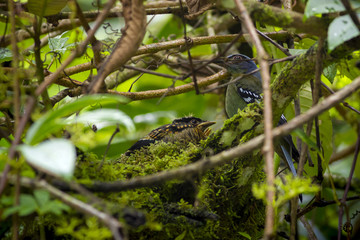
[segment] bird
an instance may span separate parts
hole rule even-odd
[[[232,79],[234,79],[242,75],[244,75],[233,83],[231,83],[227,86],[225,98],[225,108],[228,119],[237,113],[239,109],[241,110],[245,108],[247,104],[262,101],[262,79],[259,71],[253,72],[258,68],[254,61],[246,55],[240,54],[233,54],[228,56],[224,59],[220,59],[215,62],[226,68],[231,75]],[[282,159],[284,159],[294,177],[298,176],[297,175],[296,169],[292,160],[293,158],[297,163],[299,159],[299,153],[294,144],[290,135],[285,135],[280,141],[279,145],[275,146],[275,150]],[[286,123],[287,121],[284,115],[281,115],[278,126]]]
[[[203,120],[199,118],[192,116],[184,117],[173,120],[173,122],[159,127],[153,130],[148,134],[144,137],[139,140],[126,151],[124,155],[129,156],[136,151],[148,146],[159,141],[176,143],[174,142],[186,143],[191,142],[196,144],[207,137],[212,131],[208,128],[216,122]]]

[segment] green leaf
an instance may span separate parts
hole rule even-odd
[[[11,50],[10,50],[6,48],[0,48],[0,63],[7,61],[10,61],[12,58],[12,54]]]
[[[295,129],[293,132],[304,142],[310,147],[315,148],[313,149],[317,149],[317,147],[316,142],[315,142],[309,137],[308,137],[302,129]]]
[[[323,170],[325,170],[324,166],[328,163],[333,150],[333,131],[332,122],[328,111],[322,114],[318,117],[319,121],[319,126],[321,146],[321,150],[324,154],[325,163],[323,161]],[[305,88],[301,89],[300,97],[301,105],[301,112],[305,112],[312,107],[312,95],[311,91],[310,84],[306,84]],[[310,176],[316,176],[318,167],[317,157],[317,153],[316,148],[312,148],[310,144],[309,148],[313,151],[310,151],[310,153],[315,167],[310,167],[307,163],[305,166],[305,172]],[[315,125],[313,122],[313,126],[310,138],[314,144],[316,141],[316,136]]]
[[[219,142],[225,146],[230,146],[233,141],[236,137],[236,132],[230,130],[228,131],[224,131],[221,138]]]
[[[57,215],[61,215],[63,211],[70,211],[70,207],[63,203],[57,200],[47,202],[44,206],[40,208],[40,214],[52,213]]]
[[[65,47],[67,40],[68,42],[69,37],[62,37],[63,35],[67,33],[68,32],[64,32],[64,33],[60,35],[53,38],[49,38],[49,47],[51,51],[64,53],[67,49],[67,47]],[[70,46],[71,46],[71,44],[67,45]]]
[[[36,146],[32,146],[23,144],[18,147],[20,151],[24,156],[29,164],[49,174],[66,177],[71,177],[73,173],[75,165],[76,155],[75,147],[73,145],[69,140],[61,139],[53,139],[40,144]]]
[[[34,197],[32,195],[26,194],[21,194],[20,197],[20,203],[19,216],[25,216],[31,214],[37,210],[38,208],[38,206],[36,202]]]
[[[351,39],[360,35],[360,33],[358,29],[350,17],[348,13],[346,15],[338,17],[334,20],[331,23],[328,30],[328,36],[327,40],[328,40],[329,51],[333,50],[335,48],[346,41]],[[357,14],[358,17],[360,17],[360,14]]]
[[[27,7],[29,11],[30,12],[34,14],[43,17],[41,16],[46,16],[53,15],[58,13],[66,6],[67,2],[68,1],[62,0],[28,0]]]
[[[326,78],[332,83],[333,83],[335,77],[337,72],[337,68],[336,63],[330,65],[325,68],[324,67],[323,73]]]
[[[50,195],[47,191],[43,190],[35,190],[34,193],[35,198],[37,202],[40,207],[41,208],[50,201]]]
[[[134,123],[130,117],[121,111],[116,109],[97,109],[97,110],[86,112],[84,112],[77,116],[71,119],[67,119],[66,123],[80,123],[101,125],[101,127],[104,127],[109,125],[120,124],[126,127],[128,131],[133,132],[135,129]]]
[[[309,0],[306,6],[305,11],[305,17],[307,18],[314,15],[318,14],[336,12],[345,11],[345,9],[343,5],[340,0]],[[356,1],[350,1],[353,8],[353,9],[356,8],[360,7],[360,2]]]
[[[6,205],[13,205],[14,201],[14,196],[2,196],[0,199],[0,203]]]
[[[307,49],[288,49],[289,51],[292,55],[296,55],[304,53],[309,50]]]
[[[250,240],[252,239],[250,235],[248,233],[244,232],[238,232],[239,234],[247,239],[251,239]]]
[[[9,216],[15,213],[19,212],[19,211],[21,207],[18,205],[19,206],[15,206],[7,208],[4,210],[1,216],[2,219],[6,219]]]
[[[73,102],[69,103],[49,112],[35,122],[30,128],[27,133],[26,138],[26,142],[31,145],[35,144],[40,142],[52,133],[56,132],[62,128],[66,123],[60,118],[66,117],[73,114],[90,105],[99,104],[104,104],[114,102],[125,103],[130,102],[128,98],[122,96],[114,95],[99,94],[95,95],[85,96],[78,99]]]
[[[325,169],[324,167],[328,162],[332,153],[333,149],[333,131],[332,122],[330,117],[329,112],[323,112],[319,117],[320,138],[321,144],[321,150],[324,154],[325,163],[323,161],[323,169]],[[318,167],[317,158],[317,146],[316,149],[314,145],[316,142],[316,137],[315,124],[313,124],[312,129],[311,135],[309,138],[301,135],[305,133],[302,131],[295,131],[295,134],[299,134],[302,139],[309,145],[309,149],[312,160],[314,167],[309,166],[307,162],[304,168],[308,176],[316,176]],[[309,83],[306,83],[300,91],[300,103],[301,113],[308,111],[312,106],[312,95],[310,85]],[[289,120],[295,115],[293,108],[287,108],[286,114]],[[288,114],[289,109],[292,114]]]
[[[184,231],[179,235],[174,239],[176,240],[182,240],[186,237],[187,233],[186,229],[185,231]]]

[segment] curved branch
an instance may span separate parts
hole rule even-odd
[[[192,82],[187,84],[186,84],[173,88],[162,89],[156,90],[152,90],[140,92],[119,92],[108,90],[108,93],[116,94],[128,97],[132,100],[140,100],[161,97],[165,95],[166,96],[171,96],[187,92],[194,90],[194,83]],[[217,73],[208,77],[197,81],[198,87],[204,87],[212,84],[218,82],[218,81],[228,79],[229,75],[226,71],[221,71]]]
[[[268,56],[265,50],[260,41],[259,37],[247,11],[242,1],[238,0],[234,0],[240,12],[242,21],[246,29],[249,33],[251,41],[256,47],[258,56],[257,57],[261,69],[262,85],[263,92],[264,96],[264,137],[265,137],[263,149],[263,153],[265,157],[265,164],[266,180],[268,188],[266,192],[266,197],[267,201],[265,222],[264,237],[266,239],[271,239],[274,233],[274,229],[275,213],[274,208],[272,204],[275,199],[274,181],[275,181],[274,167],[274,163],[273,159],[274,155],[274,149],[272,133],[273,122],[272,119],[272,109],[270,85],[270,76],[269,65],[267,61]]]
[[[138,56],[143,54],[147,54],[156,53],[160,51],[172,49],[181,47],[186,44],[184,39],[179,39],[175,40],[157,43],[150,44],[143,46],[139,47],[137,51],[134,56]],[[230,35],[224,35],[205,37],[197,37],[191,38],[193,46],[197,46],[201,45],[221,43],[228,43],[234,40],[239,34],[232,34]],[[88,62],[71,67],[67,68],[61,73],[59,73],[59,78],[65,77],[95,68],[95,64]],[[283,31],[273,32],[263,33],[267,36],[273,39],[280,41],[284,41],[291,35],[287,32]],[[246,38],[248,37],[248,34],[243,34],[243,36],[238,39],[238,42],[246,42]],[[114,84],[110,84],[110,88],[112,88]],[[44,79],[50,78],[51,74]]]
[[[293,28],[296,32],[307,33],[312,34],[316,36],[326,36],[327,34],[328,23],[325,19],[314,17],[307,18],[304,22],[304,15],[293,11],[283,9],[262,3],[253,1],[246,1],[245,4],[253,19],[262,23],[279,27],[288,28]],[[230,10],[235,12],[239,14],[236,8]]]

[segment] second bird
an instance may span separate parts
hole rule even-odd
[[[261,101],[262,97],[261,95],[262,91],[262,79],[259,71],[242,77],[234,83],[232,83],[227,87],[225,101],[226,114],[230,118],[237,113],[239,109],[241,110],[245,108],[247,104],[257,101]],[[228,56],[226,59],[217,61],[227,69],[232,76],[232,80],[244,74],[248,74],[258,69],[255,63],[248,56],[240,54],[234,54]],[[293,143],[291,136],[287,135],[281,139],[280,144],[275,147],[276,152],[283,158],[294,176],[297,176],[296,170],[292,160],[298,161],[299,157],[299,153]],[[284,115],[282,115],[278,124],[278,125],[286,124],[286,119]]]
[[[191,116],[192,117],[185,117],[174,120],[171,124],[167,124],[159,127],[153,130],[147,135],[138,141],[125,152],[125,155],[129,156],[135,151],[147,146],[158,141],[169,142],[173,142],[187,143],[191,142],[196,144],[207,137],[210,132],[209,126],[213,125],[216,122],[202,120],[202,119]]]

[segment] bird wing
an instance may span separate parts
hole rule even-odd
[[[162,126],[151,131],[145,138],[148,139],[160,140],[168,134],[171,133],[175,132],[174,131],[172,124],[168,124],[163,126]]]
[[[238,111],[239,108],[240,110],[246,107],[246,103],[243,99],[238,93],[236,84],[235,83],[231,83],[233,84],[228,85],[226,92],[225,105],[226,113],[228,117],[229,118],[230,118],[235,115]]]

